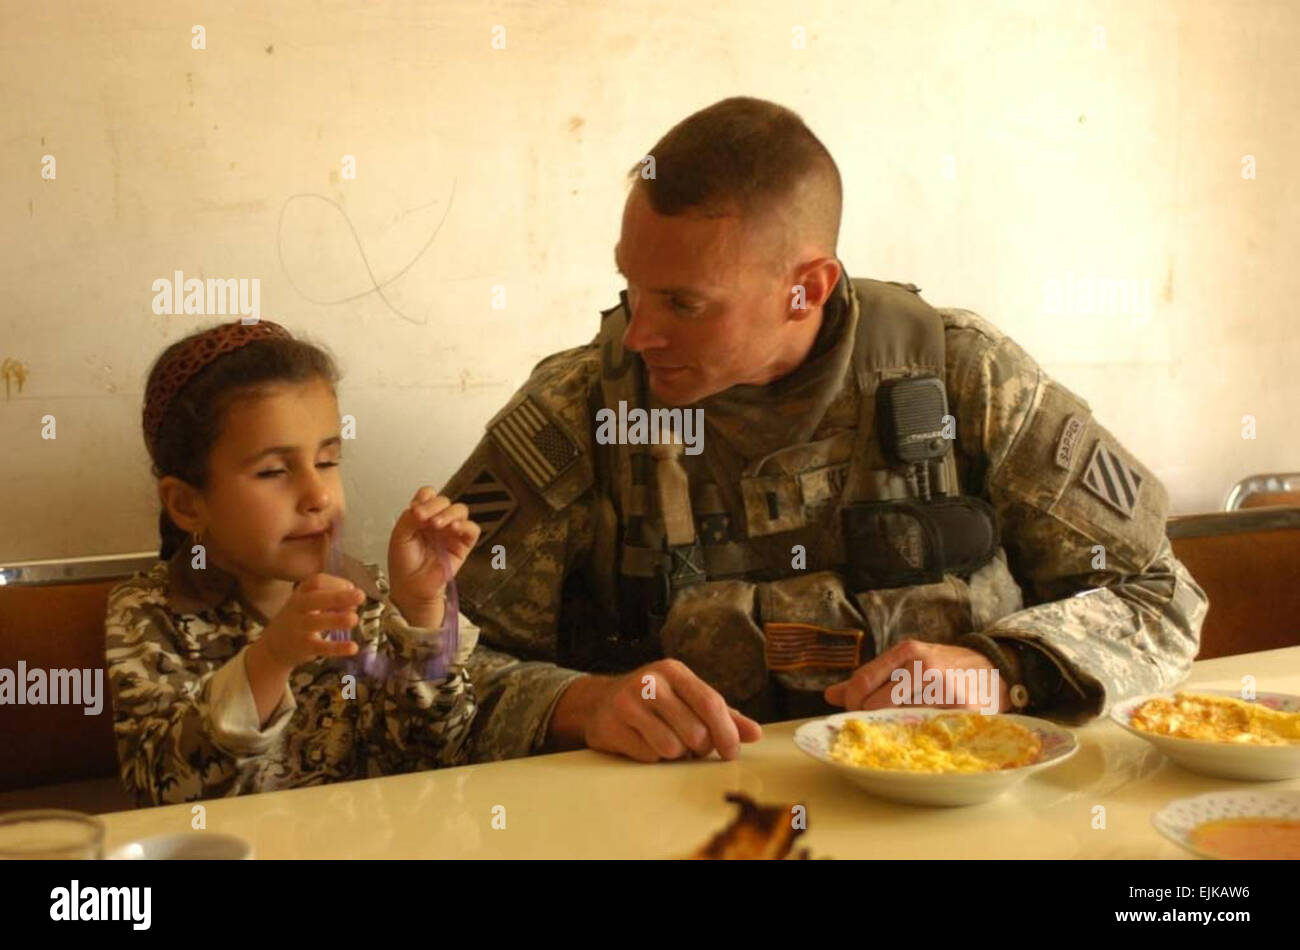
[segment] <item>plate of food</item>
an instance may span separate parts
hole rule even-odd
[[[1152,823],[1161,834],[1192,853],[1208,858],[1229,859],[1300,860],[1300,790],[1215,792],[1173,801],[1152,817]]]
[[[909,707],[842,713],[800,725],[793,738],[798,748],[876,796],[910,804],[951,806],[975,804],[993,799],[1033,773],[1061,763],[1077,752],[1078,744],[1072,731],[1045,720],[1014,714],[985,715],[977,712]]]
[[[1155,746],[1184,768],[1201,774],[1239,780],[1279,780],[1300,776],[1300,696],[1260,691],[1252,700],[1244,700],[1238,691],[1199,689],[1135,697],[1116,705],[1109,714],[1118,725]]]

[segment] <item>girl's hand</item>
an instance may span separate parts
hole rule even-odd
[[[444,611],[445,587],[452,577],[446,576],[438,551],[440,546],[447,550],[452,575],[456,574],[479,538],[481,528],[468,518],[468,508],[462,504],[454,504],[427,485],[418,490],[409,506],[399,515],[391,536],[388,554],[388,570],[391,588],[390,596],[407,621],[413,625],[434,628],[441,626]]]
[[[324,574],[313,574],[298,585],[282,609],[265,627],[260,641],[272,660],[281,667],[291,669],[320,656],[351,656],[359,650],[358,644],[352,640],[341,642],[322,639],[322,632],[334,629],[352,629],[360,622],[356,610],[365,600],[365,594],[346,579]]]

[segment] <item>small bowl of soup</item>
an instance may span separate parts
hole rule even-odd
[[[1190,852],[1206,858],[1238,860],[1300,860],[1300,790],[1215,792],[1171,802],[1153,816],[1153,825],[1163,835]]]

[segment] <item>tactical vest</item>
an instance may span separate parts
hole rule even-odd
[[[722,438],[705,436],[703,455],[681,461],[687,466],[694,537],[687,543],[670,543],[653,444],[621,444],[596,446],[597,497],[594,556],[598,566],[617,565],[617,570],[596,569],[598,602],[615,624],[598,667],[626,669],[660,656],[678,657],[744,712],[767,719],[811,714],[823,708],[820,691],[887,646],[884,641],[902,617],[918,638],[944,640],[1021,608],[1020,592],[995,541],[985,561],[969,572],[969,584],[981,588],[975,597],[964,579],[946,575],[927,584],[850,591],[849,576],[862,588],[861,571],[851,571],[842,516],[846,509],[869,511],[879,535],[893,537],[888,519],[923,504],[915,467],[900,465],[883,450],[877,430],[876,402],[881,386],[904,378],[946,376],[942,316],[920,298],[915,286],[855,278],[851,294],[844,279],[836,290],[845,304],[844,332],[854,334],[850,370],[857,405],[853,423],[818,441],[786,447],[759,460],[743,460]],[[641,358],[622,347],[629,315],[625,293],[619,305],[604,312],[597,340],[601,357],[600,408],[652,407]],[[945,455],[926,467],[935,499],[960,493],[958,466],[950,441]],[[731,524],[732,511],[743,512],[744,525]]]

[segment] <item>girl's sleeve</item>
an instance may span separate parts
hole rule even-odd
[[[449,662],[445,677],[428,679],[430,663],[444,650],[445,633],[408,625],[395,606],[385,598],[377,615],[367,619],[378,627],[377,648],[389,662],[377,700],[383,704],[381,715],[375,717],[375,728],[369,738],[369,759],[381,774],[393,774],[463,764],[468,761],[468,740],[477,705],[466,662],[477,641],[478,629],[461,617],[456,655]]]
[[[277,742],[297,706],[289,687],[264,727],[260,729],[256,708],[244,667],[246,646],[216,669],[204,672],[187,662],[176,645],[181,642],[171,617],[142,584],[130,580],[111,591],[106,618],[106,659],[113,703],[114,731],[123,784],[139,803],[156,805],[256,791],[265,763],[263,754]]]

